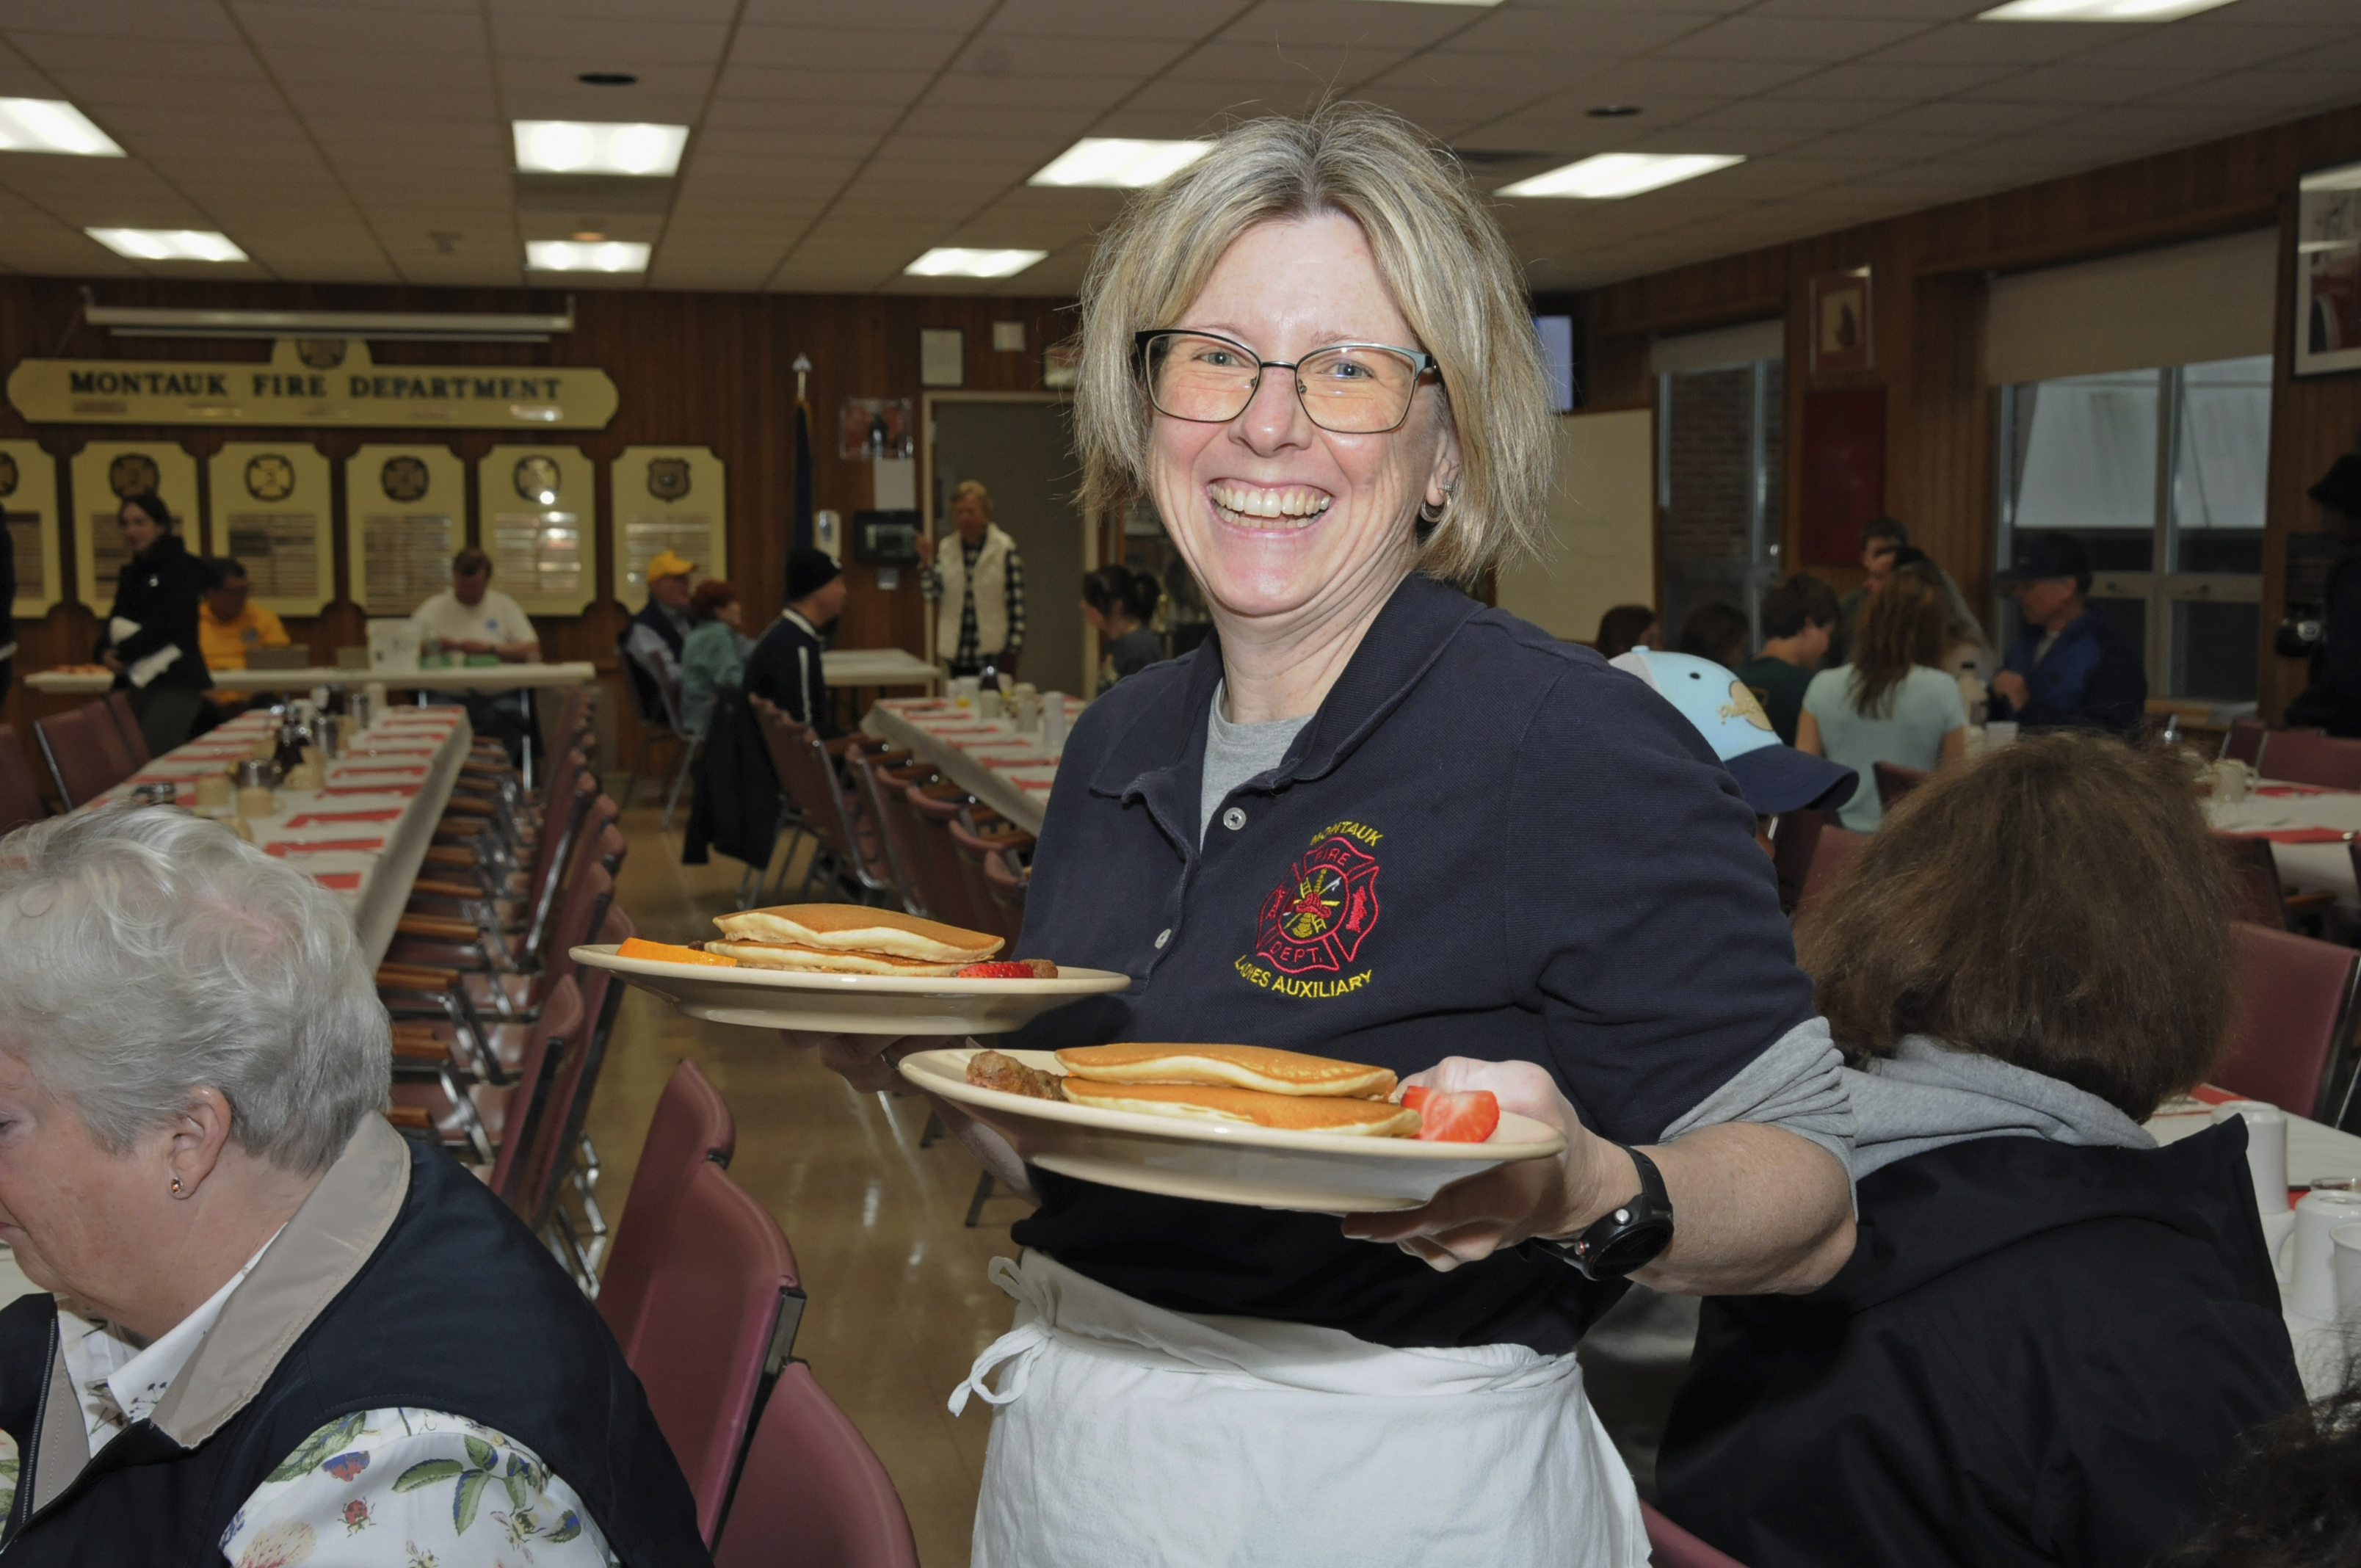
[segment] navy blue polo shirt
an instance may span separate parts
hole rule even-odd
[[[1009,1039],[1022,1049],[1131,1040],[1261,1044],[1381,1065],[1406,1076],[1449,1056],[1534,1061],[1551,1071],[1588,1126],[1620,1143],[1651,1142],[1814,1012],[1752,813],[1698,732],[1654,692],[1595,654],[1415,574],[1397,590],[1280,765],[1234,790],[1199,841],[1199,793],[1211,701],[1223,674],[1217,641],[1125,680],[1088,707],[1067,741],[1035,861],[1019,953],[1130,973],[1132,987],[1049,1014]],[[1568,1350],[1621,1288],[1590,1284],[1556,1258],[1517,1248],[1445,1275],[1390,1246],[1345,1239],[1334,1218],[1141,1195],[1036,1169],[1042,1207],[1012,1234],[1101,1282],[1167,1309],[1315,1322],[1397,1347],[1519,1342],[1549,1354]]]

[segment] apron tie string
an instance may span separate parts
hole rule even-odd
[[[971,1394],[995,1407],[1010,1403],[1024,1394],[1030,1365],[1052,1332],[1044,1304],[1023,1278],[1014,1259],[995,1256],[988,1266],[988,1277],[1006,1293],[1034,1309],[1036,1315],[998,1338],[977,1357],[967,1378],[954,1389],[948,1403],[954,1418],[962,1414]],[[1006,1365],[1008,1369],[997,1391],[986,1382],[994,1371]]]

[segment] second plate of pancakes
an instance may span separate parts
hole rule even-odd
[[[972,1047],[917,1052],[899,1062],[900,1072],[913,1084],[951,1101],[1005,1136],[1027,1162],[1063,1175],[1149,1193],[1265,1208],[1332,1213],[1415,1209],[1453,1182],[1513,1160],[1553,1157],[1565,1148],[1563,1136],[1543,1124],[1505,1112],[1491,1140],[1477,1144],[1292,1131],[1239,1123],[1179,1118],[1103,1109],[972,1085],[966,1076]],[[1055,1073],[1061,1069],[1053,1052],[1005,1051],[1028,1068]]]
[[[629,983],[652,992],[688,1016],[746,1026],[838,1033],[896,1035],[992,1035],[1011,1031],[1036,1016],[1086,996],[1123,990],[1131,982],[1126,974],[1085,968],[1062,968],[1055,979],[962,979],[710,966],[620,957],[615,944],[592,944],[571,949],[576,963],[611,971]]]

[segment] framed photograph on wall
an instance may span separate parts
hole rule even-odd
[[[1865,370],[1873,367],[1871,268],[1861,267],[1814,276],[1808,282],[1811,371],[1815,374]]]
[[[847,459],[908,458],[915,455],[911,401],[907,399],[848,398],[841,400],[839,422],[839,456]]]
[[[2295,299],[2292,373],[2298,377],[2361,370],[2361,161],[2307,173],[2300,181],[2298,231],[2295,258]]]

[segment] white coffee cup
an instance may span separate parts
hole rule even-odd
[[[2329,1233],[2333,1254],[2332,1266],[2337,1321],[2351,1323],[2361,1322],[2361,1223],[2335,1226]]]
[[[981,718],[987,720],[996,720],[1002,717],[1004,699],[1003,693],[996,686],[983,688],[978,694],[978,711]]]
[[[2219,1124],[2235,1116],[2245,1118],[2247,1125],[2247,1156],[2259,1211],[2267,1219],[2282,1218],[2288,1213],[2287,1176],[2287,1126],[2285,1113],[2275,1106],[2259,1101],[2243,1100],[2224,1102],[2215,1107],[2209,1120]]]
[[[1053,753],[1061,752],[1067,729],[1067,713],[1062,694],[1052,692],[1040,693],[1042,707],[1042,731],[1040,744],[1042,749]]]
[[[2291,1246],[2292,1268],[2288,1304],[2296,1313],[2314,1319],[2332,1320],[2337,1315],[2337,1295],[2334,1270],[2334,1254],[2332,1233],[2344,1226],[2361,1226],[2361,1193],[2340,1191],[2312,1191],[2297,1203]]]
[[[2018,737],[2018,721],[1993,720],[1984,725],[1987,749],[1996,749],[2011,743]]]

